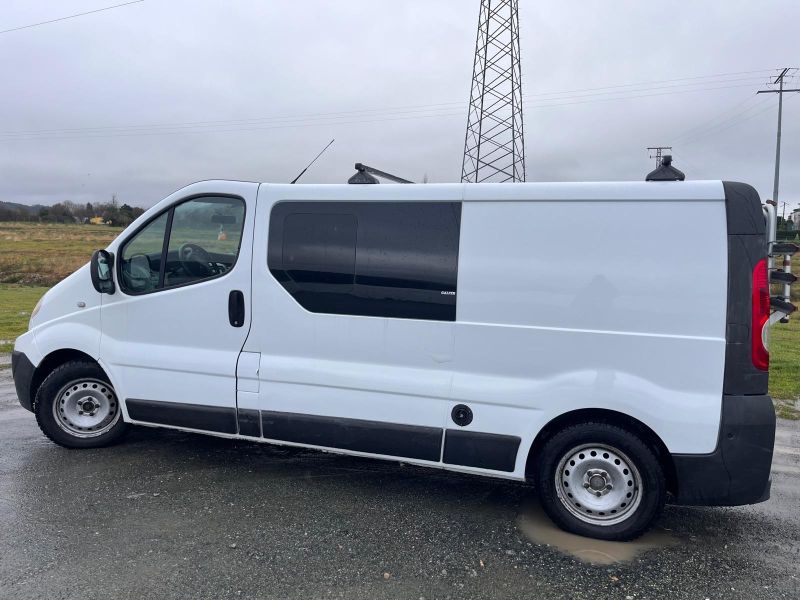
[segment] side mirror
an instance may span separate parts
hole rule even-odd
[[[105,250],[96,250],[92,256],[90,266],[92,284],[99,293],[114,294],[115,290],[115,285],[113,279],[113,266],[114,260],[113,255]]]

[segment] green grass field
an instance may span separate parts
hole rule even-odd
[[[123,229],[100,225],[76,225],[0,222],[0,284],[15,284],[50,287],[76,270],[90,259],[93,250],[106,247]]]
[[[796,419],[800,418],[800,411],[798,407],[800,399],[800,315],[794,314],[788,324],[775,324],[770,331],[770,381],[769,392],[776,401],[779,416]]]
[[[16,285],[0,284],[0,352],[10,352],[13,346],[13,342],[16,337],[27,330],[31,312],[36,303],[49,288],[45,287],[23,286]]]
[[[25,331],[34,305],[47,289],[88,261],[93,250],[105,247],[121,230],[104,226],[68,225],[0,222],[0,352],[9,352],[16,337]],[[777,399],[778,413],[787,418],[800,418],[797,405],[800,400],[800,315],[794,315],[788,324],[776,324],[771,331],[770,394]],[[796,304],[800,298],[800,283],[793,286],[792,297]],[[800,256],[795,256],[793,271],[800,275]]]

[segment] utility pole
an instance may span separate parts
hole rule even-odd
[[[789,71],[794,71],[797,69],[788,67],[783,69],[771,85],[779,85],[778,89],[761,90],[757,92],[758,94],[765,93],[777,93],[779,98],[778,107],[778,123],[777,130],[776,153],[774,181],[773,194],[772,200],[777,203],[778,202],[779,186],[780,163],[781,141],[782,107],[783,93],[796,92],[800,92],[800,88],[792,89],[784,89],[784,81],[786,76]]]
[[[656,162],[656,168],[661,166],[663,151],[665,150],[672,151],[672,147],[660,146],[655,147],[648,147],[647,150],[650,151],[655,151],[655,157],[653,154],[649,154],[651,159],[655,158]]]

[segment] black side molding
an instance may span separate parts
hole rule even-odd
[[[284,412],[261,411],[263,438],[398,457],[411,458],[438,462],[440,458],[442,428],[418,426]]]
[[[463,430],[447,429],[445,435],[443,462],[449,464],[512,472],[514,469],[521,438],[514,436],[475,432]]]
[[[231,434],[237,434],[237,421],[235,408],[222,407],[135,399],[127,399],[126,406],[130,418],[137,421]]]
[[[136,421],[253,437],[396,457],[439,462],[444,435],[444,463],[508,472],[513,472],[521,441],[520,437],[462,430],[444,430],[440,428],[306,414],[220,407],[136,399],[128,399],[126,403],[129,416]]]
[[[238,409],[238,418],[239,434],[242,435],[256,437],[261,437],[261,431],[259,411],[252,409]]]

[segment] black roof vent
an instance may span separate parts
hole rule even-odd
[[[673,166],[672,165],[672,155],[665,155],[660,166],[646,176],[646,181],[685,181],[685,174]]]

